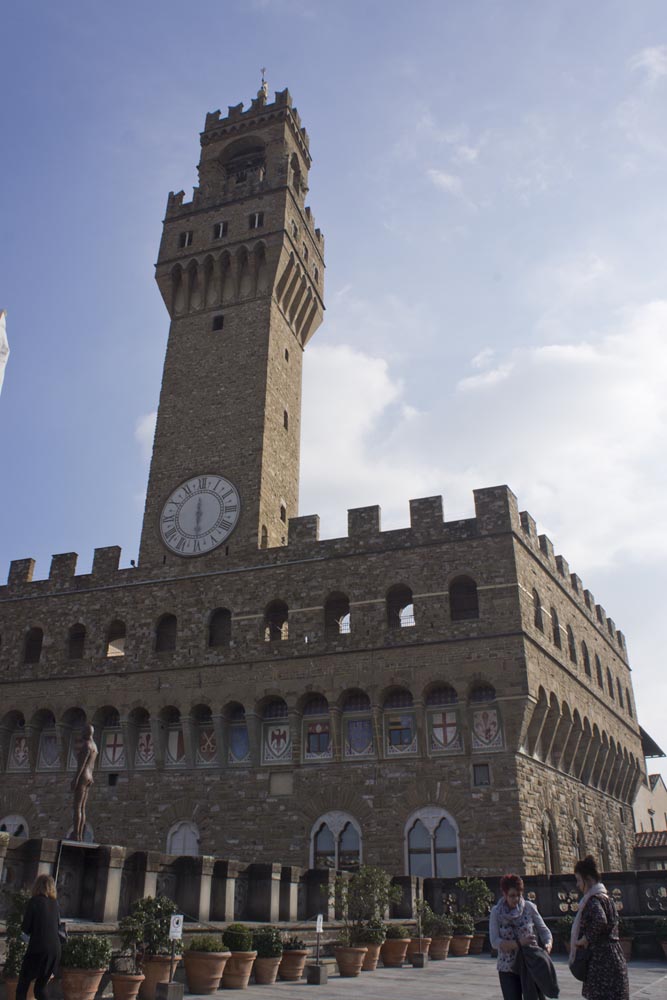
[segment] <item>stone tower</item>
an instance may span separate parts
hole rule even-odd
[[[183,192],[169,195],[155,277],[171,319],[146,501],[139,558],[142,567],[206,565],[218,569],[232,554],[286,543],[288,519],[298,514],[298,500],[302,351],[323,319],[323,238],[305,201],[310,159],[308,137],[287,89],[276,94],[275,103],[267,103],[264,86],[247,111],[240,105],[207,116],[201,139],[200,177],[191,202],[185,203]]]

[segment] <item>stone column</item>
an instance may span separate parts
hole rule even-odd
[[[164,770],[165,755],[166,727],[158,717],[151,716],[150,722],[155,758],[155,766],[157,770]]]
[[[343,748],[341,724],[342,718],[342,714],[340,708],[336,705],[329,707],[330,721],[330,737],[332,748],[332,760],[339,763],[343,758]]]
[[[294,709],[288,710],[288,720],[291,742],[291,761],[296,764],[300,763],[302,756],[302,716]]]
[[[228,756],[227,733],[224,717],[220,714],[212,715],[212,720],[216,741],[216,757],[218,766],[225,767],[228,765]]]
[[[261,751],[262,725],[261,721],[255,713],[251,711],[246,711],[246,723],[248,731],[249,748],[250,762],[253,767],[259,766],[261,762]]]
[[[230,860],[216,860],[213,865],[210,908],[210,920],[230,922],[234,920],[235,914],[236,882],[243,866],[239,862]]]
[[[201,858],[198,916],[198,920],[203,923],[208,922],[211,918],[212,881],[215,862],[215,858],[211,856],[202,856]]]
[[[183,734],[186,768],[194,768],[196,765],[196,752],[199,736],[197,723],[189,716],[181,716],[180,722]]]
[[[254,863],[249,866],[248,873],[247,919],[261,922],[272,923],[279,921],[281,864],[266,864]]]
[[[299,887],[303,873],[303,869],[295,866],[283,866],[281,870],[280,883],[280,904],[279,921],[295,922],[299,917]]]
[[[140,898],[151,896],[155,897],[157,894],[157,881],[161,860],[161,852],[152,851],[146,852],[145,857],[144,880],[143,889]]]
[[[397,876],[392,879],[392,884],[397,886],[401,889],[402,895],[402,899],[397,903],[392,906],[392,916],[405,919],[412,919],[415,912],[415,907],[418,896],[418,891],[419,879],[415,876],[406,875],[408,876]]]
[[[117,921],[119,908],[123,867],[126,854],[126,848],[118,846],[102,846],[97,849],[97,866],[94,908],[94,920],[109,923]]]
[[[325,923],[335,919],[335,903],[330,893],[335,877],[335,872],[328,869],[312,869],[305,872],[304,878],[306,902],[306,912],[302,919],[311,920],[318,914],[322,913]]]
[[[427,745],[428,741],[425,714],[425,705],[423,699],[414,699],[414,712],[417,740],[417,756],[422,757],[427,757]]]
[[[120,727],[122,735],[125,757],[125,768],[130,775],[134,770],[136,747],[136,727],[132,725],[126,717],[120,720]]]

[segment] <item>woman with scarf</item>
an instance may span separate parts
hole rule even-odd
[[[500,884],[502,897],[491,910],[489,932],[491,946],[498,951],[497,967],[504,1000],[523,1000],[522,980],[520,975],[513,970],[519,946],[535,947],[540,943],[546,952],[550,953],[552,946],[552,935],[539,913],[535,904],[523,897],[524,884],[522,878],[514,873],[501,877]]]
[[[583,893],[571,932],[569,964],[573,963],[578,949],[587,949],[588,959],[585,978],[583,982],[582,995],[587,1000],[629,1000],[629,989],[627,967],[619,940],[618,927],[618,917],[614,902],[601,882],[595,859],[590,855],[576,863],[574,871],[578,890]]]

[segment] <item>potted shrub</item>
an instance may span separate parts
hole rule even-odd
[[[63,944],[61,962],[61,981],[64,1000],[94,1000],[104,974],[109,967],[111,956],[111,946],[107,937],[90,934],[83,934],[69,939]]]
[[[451,917],[444,914],[436,914],[431,911],[430,915],[424,917],[423,922],[423,926],[425,933],[431,937],[431,943],[429,953],[429,957],[433,960],[442,960],[446,959],[448,954],[453,931],[453,923]]]
[[[655,932],[662,949],[664,955],[667,959],[667,917],[658,917],[655,921],[654,926]]]
[[[486,937],[486,932],[476,930],[474,925],[486,918],[493,903],[493,896],[484,880],[476,877],[465,877],[456,881],[456,887],[462,892],[464,899],[464,904],[462,908],[472,916],[474,922],[473,929],[473,937],[470,943],[469,954],[481,954]]]
[[[278,972],[278,979],[285,981],[298,981],[302,978],[308,953],[308,950],[304,941],[297,936],[289,936],[283,939],[283,953]]]
[[[378,938],[377,930],[389,905],[400,900],[401,892],[399,888],[392,885],[390,876],[382,869],[370,866],[361,866],[350,876],[337,876],[331,888],[331,898],[337,902],[341,909],[344,927],[334,952],[341,977],[358,976],[368,951],[367,937]]]
[[[431,938],[426,931],[425,926],[430,916],[433,916],[433,912],[430,906],[426,900],[421,899],[416,902],[417,920],[417,936],[412,936],[408,947],[406,957],[415,967],[423,967],[428,955],[431,944]]]
[[[570,914],[566,914],[555,921],[554,929],[555,933],[554,936],[558,942],[561,952],[569,953],[571,933],[574,921],[574,917]]]
[[[626,962],[630,960],[632,955],[632,945],[635,935],[633,926],[629,921],[619,918],[618,926],[618,930],[620,942]]]
[[[9,905],[6,922],[6,937],[5,960],[3,969],[7,1000],[15,1000],[16,987],[21,966],[27,945],[22,939],[22,923],[26,907],[31,895],[25,890],[5,894],[9,899]],[[34,1000],[33,988],[31,984],[27,1000]]]
[[[110,965],[110,971],[114,1000],[136,1000],[141,985],[145,978],[138,965],[136,945],[124,947],[119,953],[113,954]]]
[[[197,994],[210,994],[216,992],[219,988],[224,969],[231,953],[224,949],[220,935],[204,934],[192,938],[183,953],[186,980],[189,993]]]
[[[401,924],[388,924],[386,927],[386,939],[382,945],[380,954],[384,966],[392,968],[402,966],[405,960],[407,950],[410,940],[410,933],[407,927]]]
[[[165,983],[169,982],[171,963],[171,943],[169,937],[171,916],[178,911],[174,901],[163,895],[136,900],[132,905],[131,912],[119,922],[119,930],[123,947],[136,949],[139,966],[144,976],[139,988],[139,997],[143,1000],[155,1000],[155,988],[158,983]],[[180,942],[176,942],[176,950],[180,952]]]
[[[252,932],[247,926],[241,923],[231,923],[222,934],[222,940],[225,947],[231,954],[226,963],[222,976],[222,988],[227,989],[242,989],[247,988],[256,954],[252,947]]]
[[[362,971],[375,971],[379,960],[381,948],[386,938],[386,930],[382,921],[371,921],[363,928],[361,928],[357,936],[358,944],[366,946],[367,950],[361,967]]]
[[[472,940],[475,926],[473,916],[465,910],[460,910],[452,915],[453,929],[453,935],[450,944],[450,955],[457,957],[467,955],[469,952],[470,944]]]
[[[253,946],[257,955],[254,965],[254,975],[255,983],[261,985],[273,985],[276,980],[283,953],[283,945],[281,933],[276,927],[269,925],[258,929],[253,936]]]

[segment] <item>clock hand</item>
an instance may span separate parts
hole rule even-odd
[[[202,513],[202,500],[199,496],[197,503],[196,513],[195,520],[195,532],[198,536],[200,533]]]

